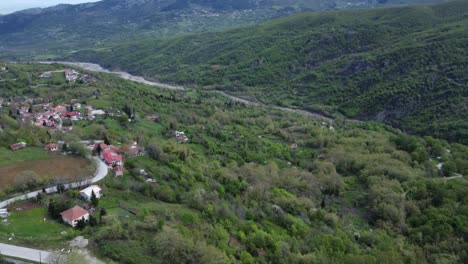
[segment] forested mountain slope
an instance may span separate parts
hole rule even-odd
[[[270,22],[257,26],[218,33],[199,34],[162,41],[148,41],[117,46],[106,50],[77,52],[66,58],[100,63],[105,66],[124,70],[162,81],[188,85],[201,88],[218,89],[270,103],[296,107],[330,114],[341,113],[348,117],[363,119],[379,120],[415,133],[427,134],[467,143],[468,133],[467,101],[468,79],[466,72],[468,61],[468,1],[463,0],[435,5],[381,9],[302,14]]]
[[[43,53],[50,52],[49,49],[68,50],[86,45],[104,45],[108,42],[122,41],[155,37],[159,38],[184,33],[219,30],[246,25],[250,25],[273,18],[304,11],[315,11],[335,9],[362,8],[390,5],[435,2],[440,2],[444,0],[371,0],[367,1],[355,0],[301,0],[297,1],[285,0],[104,0],[99,2],[76,5],[60,5],[43,9],[31,9],[7,15],[0,16],[0,48],[6,51],[22,51],[34,49],[39,49]]]

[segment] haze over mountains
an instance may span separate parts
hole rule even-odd
[[[183,33],[211,31],[217,31],[244,25],[250,25],[273,18],[284,16],[303,11],[315,11],[335,9],[362,8],[401,4],[443,2],[443,0],[370,0],[366,1],[358,0],[301,0],[297,1],[285,0],[104,0],[99,2],[74,5],[62,5],[41,9],[29,9],[0,17],[0,48],[8,50],[15,50],[23,48],[49,48],[63,49],[81,47],[85,45],[97,45],[107,42],[171,36]]]

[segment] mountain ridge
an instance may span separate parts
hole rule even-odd
[[[33,9],[0,16],[0,49],[7,50],[54,49],[70,49],[86,46],[97,46],[110,42],[150,38],[161,38],[194,32],[219,31],[245,25],[251,25],[277,17],[281,17],[304,11],[318,11],[334,9],[362,8],[389,5],[428,2],[440,2],[445,0],[408,0],[398,1],[394,0],[384,1],[373,0],[365,2],[354,0],[345,1],[339,0],[314,1],[266,0],[230,0],[226,1],[214,0],[104,0],[99,2],[87,3],[75,5],[62,5],[41,9]]]

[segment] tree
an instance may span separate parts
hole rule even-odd
[[[97,219],[91,215],[90,215],[88,223],[89,223],[89,226],[93,227],[98,225]]]
[[[94,191],[92,191],[91,196],[91,200],[90,198],[91,204],[95,207],[97,207],[99,202],[99,201]]]
[[[80,230],[84,229],[86,225],[86,222],[83,216],[81,219],[77,221],[77,223],[75,227],[76,229]]]
[[[242,251],[240,256],[240,260],[242,264],[251,264],[255,263],[253,258],[251,254],[244,250],[245,251]]]
[[[56,187],[58,193],[63,193],[65,190],[66,189],[64,184],[58,184]]]
[[[102,222],[103,215],[104,217],[105,215],[106,217],[107,213],[105,209],[106,208],[102,208],[100,209],[99,222]]]
[[[38,183],[39,177],[39,175],[33,171],[29,170],[27,170],[19,173],[14,179],[15,185],[24,190],[35,188]]]
[[[42,193],[38,192],[40,193],[37,193],[36,197],[36,201],[39,203],[42,201],[43,197]]]

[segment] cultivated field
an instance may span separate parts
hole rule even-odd
[[[33,171],[39,178],[60,179],[68,179],[73,180],[77,178],[84,177],[90,178],[94,173],[91,167],[91,162],[85,159],[76,157],[52,157],[51,159],[19,162],[13,164],[0,167],[0,189],[15,183],[15,178],[26,171]]]

